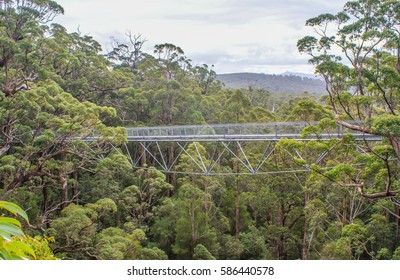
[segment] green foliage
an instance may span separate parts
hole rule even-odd
[[[0,216],[0,259],[8,259],[10,260],[15,259],[19,259],[36,258],[35,252],[26,242],[22,242],[19,238],[25,236],[21,228],[21,223],[17,219],[8,217]],[[25,212],[16,204],[5,201],[0,201],[0,210],[4,210],[14,215],[18,215],[28,222],[28,218]]]
[[[400,136],[400,119],[398,116],[388,115],[390,114],[386,114],[380,116],[373,120],[372,128],[371,128],[373,132],[378,133],[381,135],[387,135],[392,134],[396,136]]]
[[[400,247],[397,247],[393,254],[392,259],[393,260],[400,260]]]
[[[137,170],[135,173],[132,181],[135,185],[128,186],[120,192],[119,204],[120,210],[125,217],[133,222],[138,227],[146,231],[146,224],[151,221],[154,215],[153,211],[161,202],[164,197],[167,196],[168,192],[173,190],[173,186],[166,182],[166,176],[162,173],[154,169],[148,170]]]
[[[263,232],[258,229],[254,227],[250,227],[248,231],[240,234],[240,239],[241,243],[243,246],[243,250],[241,254],[241,258],[246,260],[253,259],[265,259],[266,257],[266,252],[267,250],[265,242],[265,238]]]
[[[82,254],[79,252],[79,248],[86,248],[88,251],[93,245],[96,232],[96,224],[92,221],[90,217],[95,214],[93,210],[73,204],[71,204],[63,209],[60,216],[52,222],[52,227],[47,230],[47,235],[55,237],[56,242],[53,246],[53,250],[56,254],[65,250],[72,251],[69,255],[74,258],[83,258]],[[78,253],[73,254],[75,249]]]
[[[21,242],[28,245],[28,246],[32,248],[35,254],[33,259],[38,260],[57,260],[57,259],[54,255],[51,249],[51,244],[55,242],[54,238],[52,237],[47,237],[37,236],[33,237],[26,235],[24,237],[20,238]]]
[[[289,118],[299,121],[303,121],[307,122],[314,121],[318,121],[325,118],[330,119],[332,119],[332,114],[325,108],[320,104],[318,104],[315,102],[311,100],[300,100],[294,107],[291,111],[290,114]]]
[[[308,220],[309,228],[314,232],[320,230],[324,230],[324,224],[325,226],[327,219],[328,221],[328,215],[326,212],[325,206],[323,202],[318,198],[316,198],[307,203],[304,209],[305,214],[305,218]]]
[[[176,209],[175,242],[173,246],[173,252],[180,258],[187,259],[193,258],[194,250],[198,244],[202,244],[210,249],[210,251],[217,251],[218,244],[216,242],[216,230],[211,225],[211,219],[210,214],[213,210],[214,206],[208,194],[199,189],[195,186],[187,184],[180,187],[179,199],[177,202],[178,209]]]
[[[333,168],[325,173],[326,176],[332,180],[337,181],[341,180],[346,181],[347,178],[353,178],[355,175],[356,170],[349,165],[347,164],[340,164],[338,165],[337,165]]]
[[[96,236],[96,254],[98,258],[108,260],[139,259],[141,252],[141,242],[145,240],[145,234],[140,230],[136,230],[129,234],[118,228],[112,228],[110,227],[103,230],[98,234]]]
[[[193,259],[196,260],[215,260],[215,257],[208,251],[206,247],[205,247],[201,244],[199,244],[195,247],[194,252]]]
[[[309,62],[315,65],[316,72],[324,78],[329,96],[326,101],[336,119],[345,129],[362,134],[367,133],[381,136],[389,141],[393,156],[399,158],[400,154],[399,143],[400,143],[398,110],[399,98],[398,91],[400,70],[396,53],[400,35],[393,30],[399,23],[399,18],[392,13],[399,8],[398,1],[359,0],[347,2],[342,11],[335,15],[331,14],[322,14],[306,21],[306,25],[312,27],[315,36],[307,36],[299,40],[297,45],[300,52],[306,53],[311,57]],[[365,176],[362,181],[364,196],[372,198],[383,198],[396,195],[399,191],[396,183],[390,175],[395,169],[388,156],[381,157],[377,154],[373,154],[375,162],[384,161],[386,172],[382,169],[377,172],[381,175],[374,178]],[[343,184],[347,184],[350,178],[339,178]],[[360,183],[354,176],[351,181]],[[347,135],[344,140],[351,140]],[[385,172],[390,174],[384,178]]]
[[[351,1],[337,14],[322,14],[305,22],[317,32],[298,41],[299,50],[312,56],[310,61],[326,82],[329,95],[317,101],[316,96],[305,93],[275,93],[253,87],[238,89],[223,88],[213,68],[206,65],[193,66],[180,47],[169,43],[157,44],[152,55],[144,52],[142,36],[128,33],[124,41],[113,39],[112,50],[103,56],[99,42],[78,32],[68,33],[64,26],[52,23],[53,17],[65,11],[55,1],[3,1],[0,20],[0,195],[23,206],[27,211],[9,202],[0,201],[0,259],[54,259],[54,255],[63,259],[202,259],[399,259],[398,204],[400,185],[397,179],[400,136],[400,123],[398,118],[399,78],[396,55],[399,38],[393,27],[399,24],[397,1]],[[302,130],[303,139],[317,139],[304,142],[281,138],[278,143],[230,143],[224,148],[220,143],[190,142],[175,164],[179,174],[164,174],[152,167],[155,158],[142,154],[144,148],[162,156],[166,167],[170,166],[180,150],[165,143],[140,147],[126,141],[126,127],[218,123],[261,123],[275,121],[300,121],[311,124]],[[194,175],[209,170],[241,172],[244,162],[250,171],[256,169],[269,175],[206,176]],[[134,170],[123,149],[126,145],[134,155],[142,155],[138,165],[147,162],[146,169]],[[384,137],[383,142],[355,142],[354,133],[373,133]],[[23,235],[21,220],[29,221],[31,225],[27,233],[45,233],[44,237]],[[299,77],[287,77],[290,88]],[[324,140],[326,133],[341,139]],[[296,127],[288,126],[284,130],[290,133]]]
[[[165,252],[158,248],[154,247],[152,248],[142,248],[140,258],[140,260],[168,260],[168,257]]]
[[[232,93],[228,93],[229,97],[226,103],[225,110],[221,112],[221,121],[225,123],[238,123],[247,122],[249,117],[248,114],[248,109],[250,109],[251,105],[250,99],[240,90],[237,90]]]
[[[346,240],[341,238],[336,242],[327,243],[324,247],[322,253],[322,258],[328,260],[332,260],[336,259],[341,260],[351,260],[352,258],[352,254],[350,245],[346,241]]]
[[[367,239],[367,230],[364,225],[358,222],[347,225],[343,228],[341,236],[336,242],[332,242],[325,245],[323,249],[323,257],[329,259],[359,259],[364,252]]]
[[[222,259],[226,259],[239,260],[241,255],[244,249],[244,245],[240,242],[240,240],[230,235],[227,235],[223,236],[223,250],[221,250],[220,256]]]
[[[175,241],[176,213],[177,205],[176,201],[170,198],[167,198],[162,201],[162,204],[155,209],[155,219],[150,231],[153,237],[153,242],[157,243],[157,247],[164,251],[168,256],[172,256],[172,247]]]
[[[3,216],[0,216],[0,259],[5,260],[30,259],[41,260],[52,260],[56,259],[53,254],[53,253],[49,247],[49,242],[54,242],[54,238],[46,238],[38,236],[33,237],[23,234],[21,223],[16,219]],[[0,210],[4,210],[13,215],[21,217],[28,223],[28,218],[26,212],[16,204],[5,201],[0,201]]]
[[[391,238],[393,231],[392,225],[387,223],[386,217],[382,215],[378,214],[372,214],[371,219],[367,225],[367,235],[371,237],[369,237],[371,254],[375,254],[377,259],[390,259],[391,254],[390,252],[394,244],[394,240]]]

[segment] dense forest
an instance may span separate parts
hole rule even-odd
[[[338,14],[323,14],[307,20],[311,35],[299,39],[297,47],[301,53],[307,54],[325,83],[325,96],[319,99],[308,94],[284,95],[253,87],[231,89],[223,86],[212,67],[194,64],[177,45],[166,43],[155,45],[153,54],[142,51],[146,41],[141,34],[128,33],[124,39],[111,41],[112,49],[106,53],[92,37],[77,32],[68,33],[65,27],[55,22],[55,17],[65,12],[61,6],[51,0],[5,0],[0,2],[0,259],[207,259],[400,259],[400,181],[398,176],[400,151],[400,26],[400,2],[396,0],[350,0]],[[184,157],[177,164],[182,174],[165,174],[155,169],[135,169],[121,148],[127,140],[125,127],[200,124],[278,122],[285,121],[319,122],[303,131],[318,135],[319,131],[339,124],[352,131],[382,136],[382,142],[355,141],[351,134],[339,139],[306,142],[282,139],[271,164],[275,170],[307,164],[309,172],[260,175],[205,176],[183,173],[194,168]],[[236,171],[238,161],[226,154],[217,168]],[[329,160],[310,161],[320,151],[330,151]],[[295,147],[304,157],[290,157],[282,151]],[[254,156],[263,152],[256,146],[247,152]],[[198,153],[206,153],[208,149],[199,143],[196,147]],[[172,146],[167,153],[177,153]],[[95,135],[92,142],[83,140]]]
[[[236,89],[241,89],[250,87],[258,89],[264,89],[270,92],[296,95],[300,93],[306,93],[314,95],[318,97],[326,93],[325,85],[323,81],[315,78],[303,77],[293,74],[282,74],[278,75],[274,74],[239,73],[233,73],[231,74],[221,74],[217,75],[217,80],[221,81],[226,87]]]

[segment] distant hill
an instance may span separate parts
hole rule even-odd
[[[307,78],[321,80],[321,81],[323,80],[322,77],[315,74],[309,74],[297,72],[291,72],[287,71],[285,72],[277,75],[290,76],[298,76],[303,78]]]
[[[324,81],[316,78],[310,78],[314,75],[301,74],[304,76],[299,75],[299,73],[285,73],[280,75],[270,74],[244,73],[233,73],[231,74],[219,74],[216,78],[220,81],[228,88],[232,88],[236,89],[241,88],[247,88],[250,86],[254,88],[262,88],[274,93],[281,93],[300,94],[306,92],[315,95],[321,95],[326,94]]]

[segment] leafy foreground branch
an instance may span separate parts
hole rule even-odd
[[[399,1],[386,0],[382,1],[372,0],[348,1],[344,6],[343,10],[336,14],[322,14],[306,21],[306,25],[314,29],[314,36],[307,36],[299,40],[297,45],[300,52],[308,54],[312,58],[308,61],[316,67],[316,71],[325,81],[328,94],[327,105],[334,113],[336,122],[346,128],[356,132],[379,135],[385,138],[381,147],[372,147],[368,150],[375,155],[375,161],[380,162],[383,166],[379,173],[380,181],[385,180],[379,188],[363,177],[343,184],[357,188],[365,198],[378,198],[395,197],[399,194],[397,172],[399,164],[393,164],[393,157],[398,161],[400,157],[399,109],[400,63]],[[390,145],[390,152],[384,145]],[[381,178],[384,172],[387,178]],[[355,120],[362,121],[357,124]]]
[[[0,218],[0,259],[5,260],[32,259],[56,259],[48,245],[48,243],[55,240],[51,238],[35,237],[33,238],[25,235],[22,229],[20,221],[15,218],[7,217],[2,215]],[[26,212],[21,209],[18,205],[5,201],[0,201],[0,209],[13,215],[21,217],[24,221],[28,223],[28,218]]]

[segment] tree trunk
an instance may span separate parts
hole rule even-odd
[[[387,209],[385,210],[386,214],[386,219],[389,224],[390,222],[391,214],[389,210],[390,209]]]
[[[390,132],[389,137],[389,139],[394,150],[395,150],[397,158],[400,159],[400,138],[395,136],[393,136]]]
[[[281,233],[277,238],[277,248],[278,258],[279,260],[284,259],[285,254],[284,245],[284,237]],[[279,207],[278,214],[278,223],[279,227],[283,228],[284,226],[284,216],[285,214],[284,205],[281,204]]]
[[[400,206],[396,205],[395,206],[395,212],[396,214],[395,219],[396,229],[396,233],[395,237],[396,236],[395,242],[396,248],[399,244],[399,240],[400,228],[400,218],[399,220],[400,214]]]
[[[240,207],[239,209],[240,203],[240,193],[238,183],[238,181],[236,181],[236,187],[235,204],[235,234],[236,240],[239,240],[240,226]]]
[[[175,192],[176,180],[176,173],[168,173],[167,176],[167,182],[171,184],[175,188],[170,191],[170,196],[173,196]],[[172,143],[167,149],[168,149],[168,157],[167,161],[168,163],[168,167],[170,167],[174,161],[175,157],[174,159],[175,154],[174,151],[174,147]]]
[[[195,204],[194,199],[193,197],[190,206],[190,216],[191,234],[190,251],[190,255],[191,259],[193,259],[195,243],[196,243],[196,237],[195,218]]]
[[[45,184],[42,189],[43,199],[43,213],[46,213],[48,209],[48,194],[47,187]]]
[[[171,95],[168,95],[167,102],[168,106],[167,117],[167,123],[170,125],[174,124],[173,123],[173,114],[172,110],[173,106],[173,99]]]
[[[347,224],[347,220],[348,206],[349,208],[348,201],[348,197],[347,192],[344,196],[343,201],[342,218],[342,227],[343,227]]]
[[[147,153],[145,149],[142,145],[140,145],[139,150],[140,155],[144,155],[140,158],[139,166],[141,167],[144,167],[146,165],[147,157]],[[143,144],[146,145],[146,143]]]
[[[63,176],[60,180],[61,184],[61,191],[62,201],[61,208],[64,209],[68,204],[68,183],[67,179]]]
[[[71,194],[73,199],[77,205],[79,204],[79,200],[77,196],[78,196],[78,173],[76,170],[73,174],[74,180],[74,184],[72,189],[70,190],[72,190],[72,194]]]
[[[308,226],[309,226],[307,217],[306,216],[304,220],[303,235],[302,254],[302,258],[303,260],[307,260],[308,258]],[[310,195],[307,189],[306,188],[305,195],[305,206],[306,208],[310,200]]]
[[[236,162],[236,178],[235,182],[236,186],[235,193],[235,236],[236,240],[239,240],[240,228],[240,197],[239,178],[239,164],[240,163]],[[237,155],[238,151],[236,148],[236,153]]]

